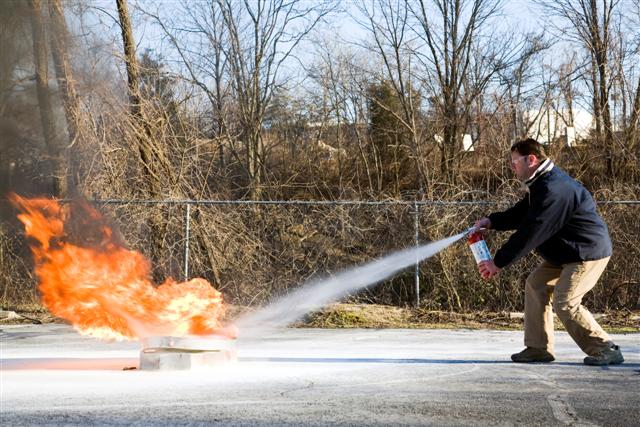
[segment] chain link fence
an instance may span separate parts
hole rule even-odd
[[[97,200],[92,202],[109,218],[124,244],[145,254],[152,262],[155,281],[159,283],[168,277],[185,280],[202,276],[224,294],[227,301],[242,305],[261,305],[311,279],[323,277],[382,256],[393,251],[445,238],[465,230],[478,218],[492,211],[507,208],[511,201],[321,201],[117,200]],[[503,271],[495,280],[486,283],[479,276],[471,253],[464,243],[458,243],[386,281],[349,297],[351,301],[401,305],[413,305],[436,310],[470,311],[474,310],[522,310],[524,278],[537,262],[536,256],[530,256]],[[601,201],[598,208],[609,225],[614,247],[614,256],[600,283],[587,298],[587,304],[596,309],[638,309],[640,302],[640,243],[636,240],[640,233],[640,201]],[[25,250],[16,250],[24,236],[19,233],[5,233],[0,240],[0,264],[3,280],[3,302],[37,298],[31,265]],[[490,233],[488,243],[493,253],[505,241],[509,233]]]

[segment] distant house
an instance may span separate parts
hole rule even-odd
[[[474,143],[471,135],[466,133],[462,135],[461,143],[462,141],[462,151],[468,152],[472,152],[475,151],[474,147]],[[442,136],[438,134],[434,134],[434,141],[439,144],[442,144],[444,140]]]
[[[539,110],[530,110],[525,112],[523,116],[524,125],[527,130],[527,136],[535,139],[545,144],[555,141],[561,137],[569,147],[575,145],[581,140],[586,139],[589,135],[591,130],[594,126],[594,119],[591,113],[583,109],[572,109],[573,118],[568,109],[557,109],[546,108]]]
[[[475,151],[474,148],[474,143],[470,134],[464,134],[462,139],[463,149],[465,151]]]

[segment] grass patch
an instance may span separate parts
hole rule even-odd
[[[522,330],[524,325],[523,313],[495,312],[477,312],[463,313],[428,310],[420,308],[388,306],[371,304],[351,304],[338,303],[327,306],[322,310],[308,314],[305,318],[292,326],[299,327],[324,328],[441,328],[454,329],[458,328],[475,329]],[[596,316],[600,324],[610,333],[640,333],[640,312],[623,311],[611,311]],[[556,317],[555,330],[564,330],[563,326]]]
[[[497,312],[475,312],[463,313],[428,310],[421,308],[391,306],[372,304],[358,304],[334,303],[318,311],[307,314],[304,318],[292,325],[292,327],[311,328],[371,328],[378,329],[391,328],[456,329],[460,328],[471,329],[521,330],[525,324],[521,313]],[[594,315],[602,327],[609,333],[640,333],[640,311],[618,310],[603,313]],[[0,319],[0,324],[41,323],[65,322],[51,315],[43,306],[37,303],[30,303],[8,306],[1,306],[2,310],[14,311],[23,317],[19,319]],[[227,313],[225,320],[233,319],[256,309],[233,305],[227,305]],[[556,316],[555,323],[555,330],[564,330],[563,326]]]

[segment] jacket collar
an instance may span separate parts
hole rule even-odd
[[[554,167],[554,163],[549,159],[546,159],[543,163],[539,165],[539,166],[533,174],[529,179],[525,181],[526,186],[529,187],[533,184],[533,182],[537,180],[539,177],[548,172]]]

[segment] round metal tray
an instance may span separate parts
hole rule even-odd
[[[209,351],[222,350],[230,350],[235,349],[236,340],[222,335],[211,335],[203,336],[189,335],[180,337],[170,336],[155,336],[147,337],[142,339],[142,345],[143,349],[170,349],[201,350]]]

